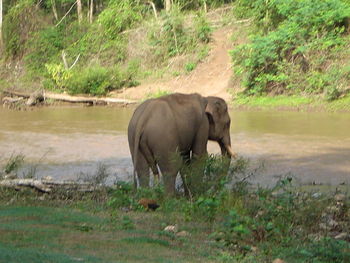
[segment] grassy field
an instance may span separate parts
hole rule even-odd
[[[272,188],[264,188],[250,185],[246,180],[250,176],[256,176],[259,171],[250,167],[248,160],[240,159],[232,163],[227,176],[224,160],[214,156],[205,159],[205,175],[199,174],[195,166],[186,167],[184,171],[191,191],[191,198],[185,198],[180,193],[175,197],[168,197],[161,187],[134,190],[132,184],[125,182],[117,182],[111,187],[100,187],[95,191],[87,193],[57,189],[49,193],[42,193],[30,188],[10,188],[0,187],[0,262],[58,262],[237,262],[244,263],[271,262],[278,258],[290,263],[326,263],[330,262],[341,263],[350,262],[350,210],[349,187],[344,185],[334,188],[328,188],[324,186],[300,186],[294,183],[293,178],[287,175],[283,177]],[[138,203],[141,198],[152,198],[161,206],[155,211],[149,211]],[[16,166],[11,161],[0,174],[0,178],[10,171],[14,172]],[[175,231],[165,231],[166,226],[174,226]]]
[[[236,108],[249,109],[272,110],[281,110],[304,111],[317,111],[340,112],[350,112],[350,96],[346,96],[342,98],[336,100],[328,101],[320,97],[314,97],[292,96],[285,96],[281,95],[279,96],[243,96],[235,98],[232,102],[232,106]]]
[[[211,262],[209,256],[214,254],[208,242],[207,228],[199,224],[185,223],[180,224],[181,229],[185,229],[192,234],[187,237],[177,237],[172,233],[162,231],[167,224],[176,223],[176,218],[166,217],[160,212],[133,211],[129,212],[123,212],[116,210],[97,211],[97,206],[92,210],[74,205],[54,204],[49,201],[42,201],[38,200],[34,203],[28,203],[16,202],[9,204],[2,203],[0,207],[0,262],[89,262]]]

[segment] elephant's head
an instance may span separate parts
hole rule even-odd
[[[231,157],[235,158],[238,156],[233,151],[231,147],[230,132],[230,121],[231,123],[230,117],[228,113],[228,108],[226,103],[223,99],[216,97],[210,96],[206,98],[208,102],[205,110],[209,121],[209,140],[217,141],[220,146],[222,154]]]

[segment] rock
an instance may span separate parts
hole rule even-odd
[[[327,224],[323,223],[320,223],[319,226],[319,228],[323,230],[327,230],[328,228]]]
[[[346,198],[347,197],[343,194],[338,194],[334,196],[334,200],[336,200],[338,202],[344,201]]]
[[[318,198],[322,196],[322,193],[316,193],[318,192],[312,194],[313,199],[314,198]]]
[[[346,240],[348,237],[349,236],[348,233],[342,232],[344,233],[341,233],[335,236],[334,239],[341,240]]]
[[[329,206],[331,207],[327,207],[327,210],[332,213],[335,213],[340,211],[340,207],[338,206]]]
[[[186,231],[181,231],[177,233],[176,236],[181,237],[186,237],[190,236],[190,233]]]
[[[42,179],[42,180],[51,181],[54,179],[50,176],[44,176]]]
[[[285,261],[279,258],[275,259],[272,263],[287,263]]]
[[[254,246],[252,246],[251,249],[252,252],[257,253],[258,252],[258,248]]]
[[[165,227],[164,230],[164,231],[169,232],[175,233],[179,230],[178,229],[177,225],[169,225]]]
[[[338,226],[340,224],[338,222],[332,219],[330,219],[327,223],[328,226],[333,229],[334,228]]]
[[[130,212],[131,210],[131,208],[129,207],[123,207],[119,209],[123,212]]]

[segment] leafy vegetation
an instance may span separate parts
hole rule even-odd
[[[246,88],[244,92],[246,95],[283,94],[323,94],[327,100],[334,100],[347,92],[347,84],[349,80],[348,48],[349,42],[348,30],[350,14],[350,5],[349,1],[335,0],[316,1],[306,0],[295,0],[281,1],[277,0],[267,1],[254,0],[256,1],[241,0],[237,2],[236,14],[241,17],[248,17],[252,19],[254,28],[250,43],[240,45],[231,52],[235,66],[236,73],[243,75],[243,83]]]
[[[84,193],[65,191],[54,191],[49,194],[42,194],[29,189],[16,190],[0,188],[0,229],[2,237],[0,260],[12,261],[18,258],[27,262],[73,262],[78,258],[87,262],[109,262],[116,259],[126,262],[140,261],[179,262],[271,262],[278,257],[288,262],[348,262],[350,255],[349,230],[349,197],[338,191],[334,193],[320,192],[314,188],[306,191],[294,185],[292,176],[287,175],[281,178],[272,188],[252,187],[248,182],[249,176],[258,176],[259,171],[249,165],[248,160],[240,159],[228,167],[220,157],[210,156],[204,163],[204,178],[199,178],[195,166],[189,168],[185,172],[187,177],[194,176],[199,185],[189,185],[191,192],[190,198],[165,196],[162,187],[135,190],[129,182],[118,182],[113,186],[90,193]],[[137,203],[140,198],[154,198],[160,206],[155,212],[147,211]],[[97,180],[88,180],[99,183],[105,172],[102,166],[96,174]],[[176,225],[178,229],[173,232],[164,230],[167,225]]]
[[[14,1],[4,0],[3,47],[5,52],[1,53],[1,64],[8,65],[0,70],[1,78],[15,82],[16,86],[34,89],[40,87],[60,92],[64,91],[71,94],[84,93],[96,95],[104,95],[110,91],[124,87],[134,86],[138,84],[137,79],[147,77],[160,70],[173,72],[168,68],[175,56],[183,56],[187,58],[182,63],[180,71],[185,72],[193,70],[196,64],[208,54],[207,44],[210,40],[212,29],[203,10],[213,7],[218,7],[231,1],[214,0],[210,1],[172,1],[172,7],[169,11],[165,11],[165,3],[158,1],[154,2],[157,13],[157,19],[149,2],[128,0],[110,0],[82,1],[82,10],[77,13],[77,2],[72,0],[45,0],[38,3],[32,0],[20,0]],[[186,19],[193,13],[194,19]]]

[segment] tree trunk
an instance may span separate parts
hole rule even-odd
[[[94,7],[94,0],[90,0],[90,6],[89,15],[89,19],[90,25],[93,21],[93,17]]]
[[[171,9],[171,0],[165,0],[165,6],[166,12],[169,12]]]
[[[90,183],[86,183],[69,181],[56,181],[41,179],[5,179],[0,181],[0,186],[3,187],[15,188],[24,187],[28,187],[33,188],[41,192],[48,193],[54,190],[60,189],[68,191],[91,192],[102,188],[98,185],[94,185]]]
[[[149,1],[146,3],[150,4],[153,10],[155,18],[157,19],[158,18],[157,11],[155,5],[152,1]]]
[[[3,15],[3,0],[0,0],[0,51],[1,51],[3,46],[2,31],[2,23],[3,17],[2,19]]]
[[[80,24],[83,18],[82,9],[82,5],[81,0],[77,0],[77,11],[78,17],[78,21]]]
[[[55,0],[51,0],[52,9],[54,16],[56,20],[57,21],[58,21],[58,17],[56,5]]]
[[[43,95],[44,99],[49,99],[66,102],[73,103],[85,103],[93,105],[99,105],[120,104],[124,104],[124,105],[137,103],[134,101],[125,99],[111,98],[87,97],[79,96],[72,96],[65,94],[58,94],[49,92],[45,92],[41,95]],[[5,95],[21,97],[28,99],[32,94],[18,92],[14,91],[10,91],[4,90],[3,92]]]

